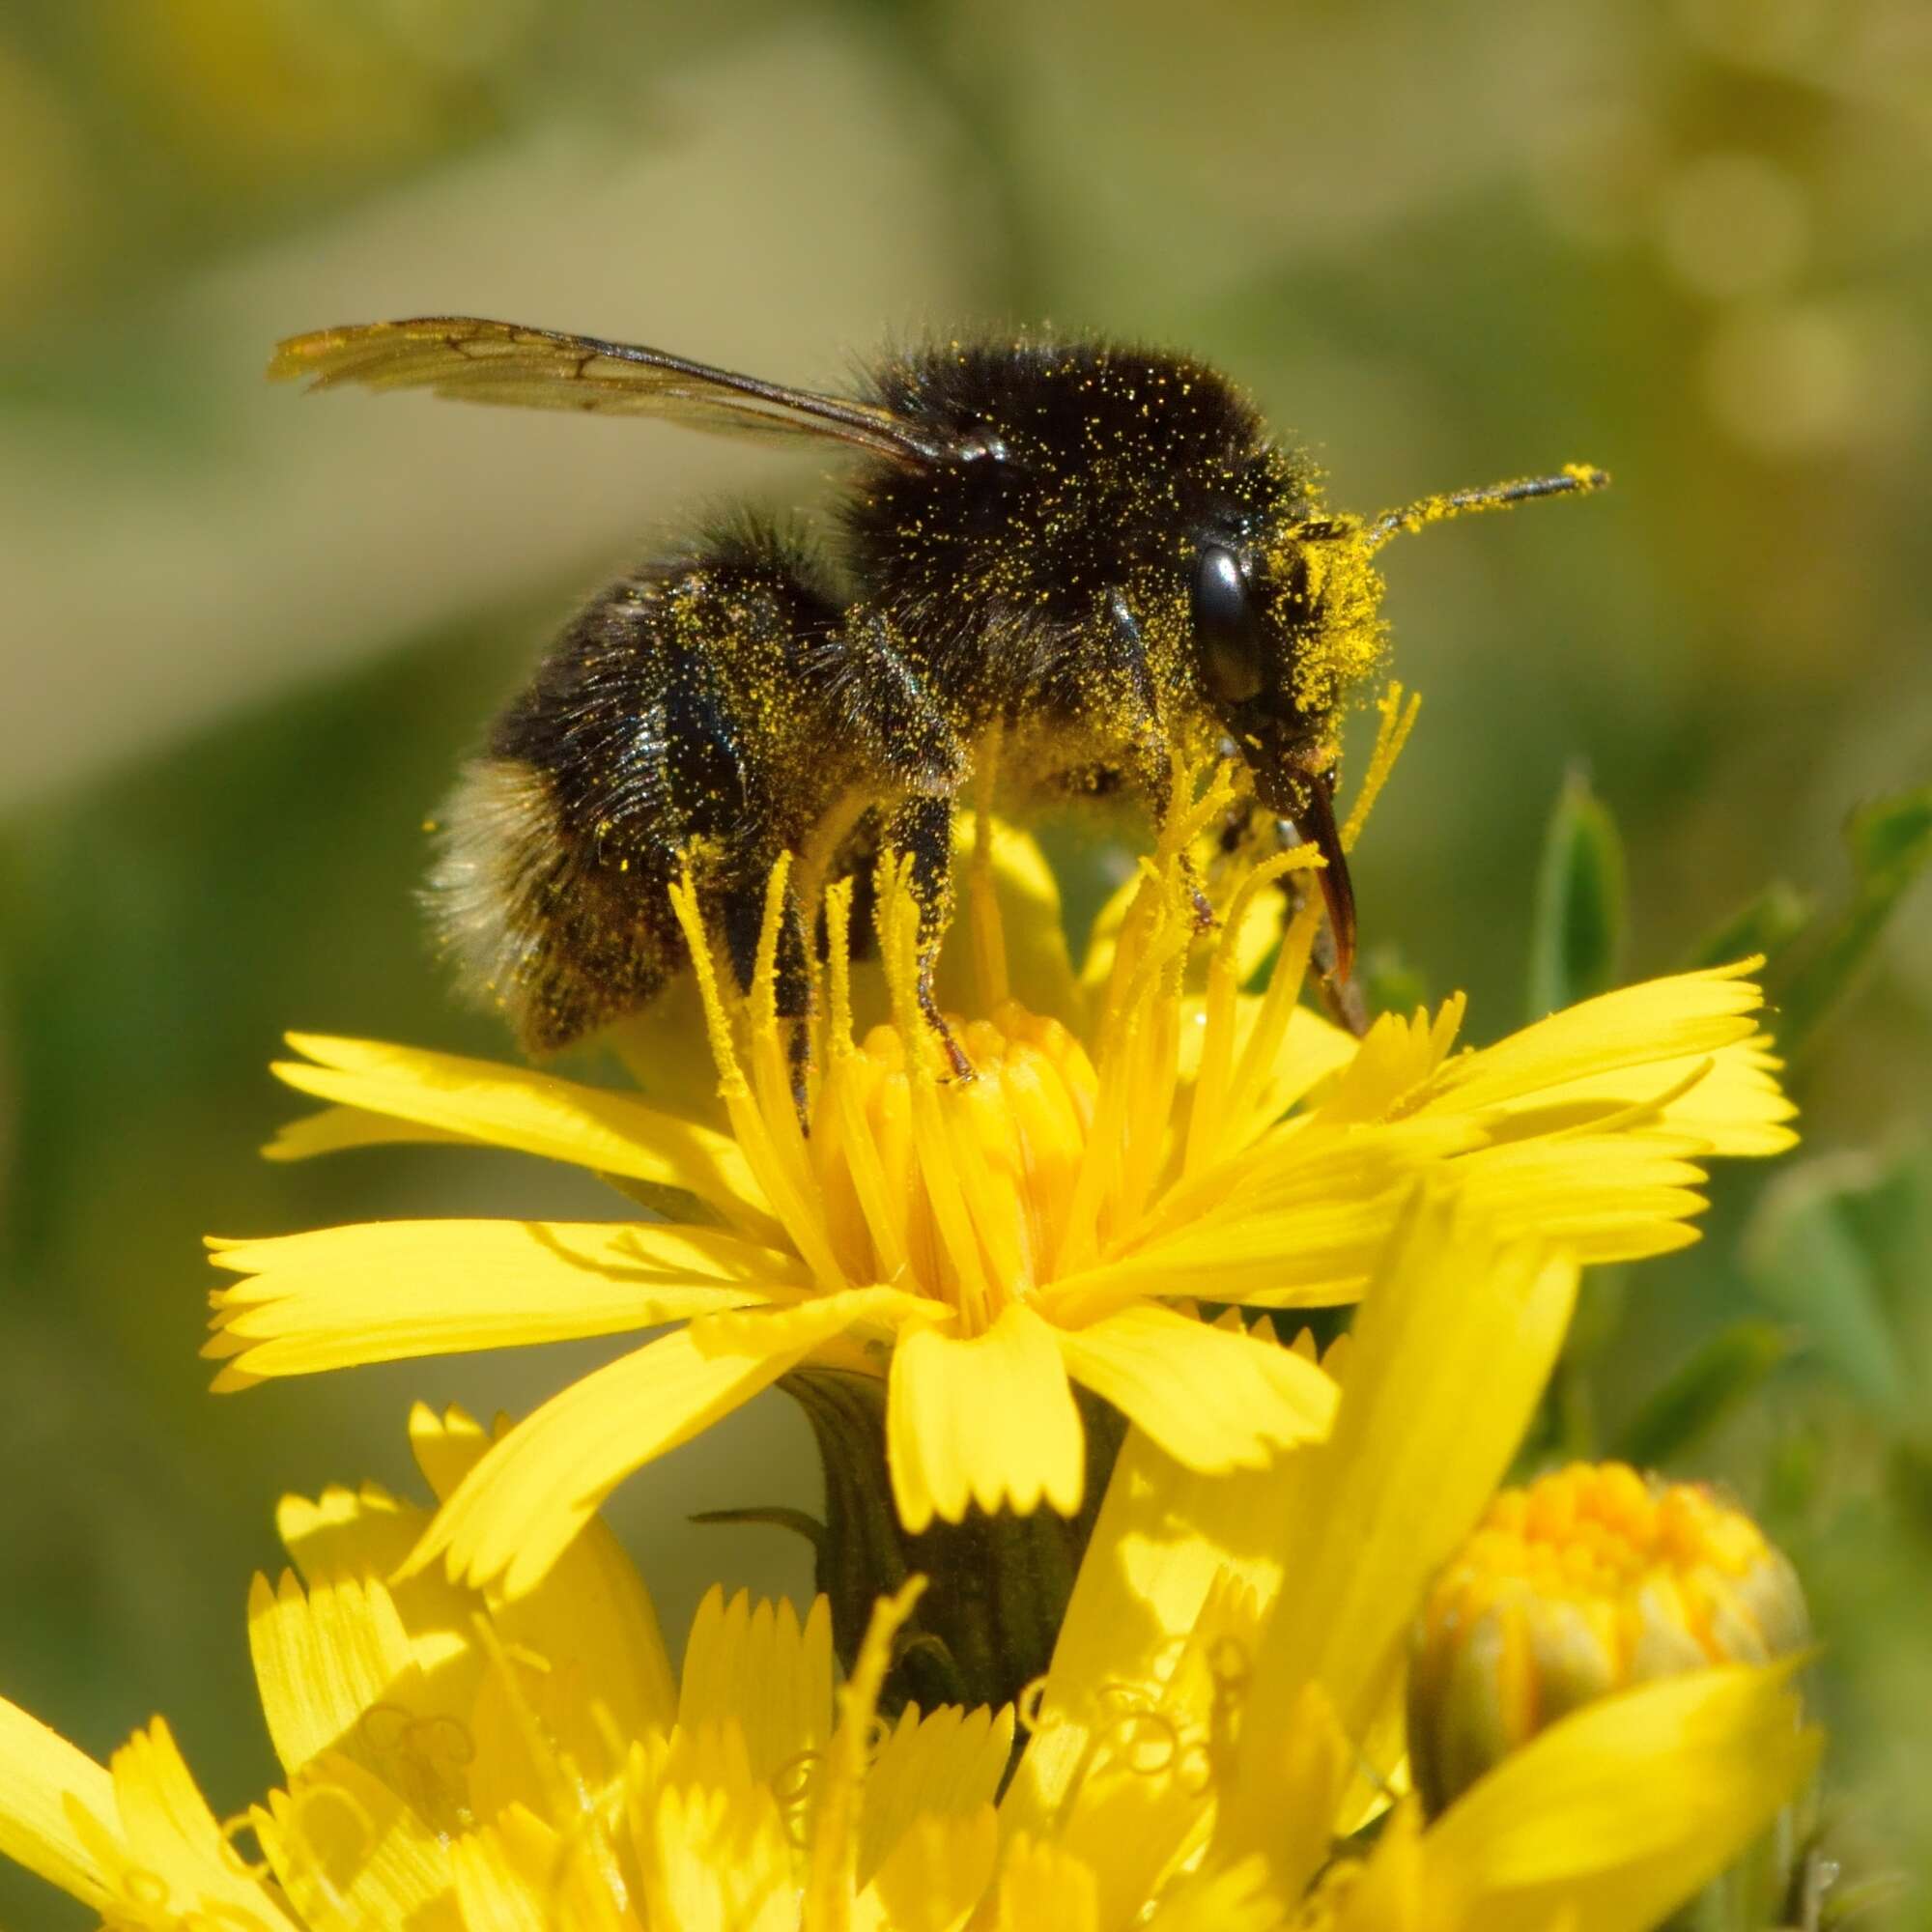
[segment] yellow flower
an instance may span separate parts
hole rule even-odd
[[[368,1485],[283,1502],[279,1527],[299,1575],[256,1578],[249,1600],[249,1640],[264,1714],[288,1783],[239,1817],[216,1821],[159,1719],[101,1767],[13,1706],[0,1703],[0,1849],[86,1902],[113,1927],[372,1932],[374,1928],[740,1928],[797,1925],[809,1891],[836,1895],[850,1926],[945,1923],[897,1907],[934,1883],[983,1890],[996,1856],[992,1801],[1011,1752],[1012,1714],[951,1709],[878,1719],[874,1702],[893,1628],[914,1592],[883,1609],[852,1682],[835,1694],[829,1615],[821,1599],[802,1624],[792,1608],[711,1593],[698,1610],[680,1681],[672,1674],[645,1588],[602,1523],[588,1524],[538,1589],[508,1605],[433,1579],[384,1580],[429,1521],[429,1514]],[[488,1447],[473,1422],[418,1408],[411,1423],[416,1459],[443,1495]]]
[[[1810,1642],[1804,1596],[1790,1564],[1749,1519],[1700,1485],[1646,1481],[1626,1464],[1572,1465],[1500,1494],[1429,1593],[1410,1641],[1409,1734],[1416,1782],[1431,1810],[1438,1810],[1480,1775],[1554,1719],[1612,1690],[1714,1662],[1764,1662],[1797,1654]]]
[[[1705,1668],[1610,1697],[1552,1724],[1422,1831],[1404,1800],[1366,1859],[1327,1863],[1332,1835],[1385,1804],[1401,1745],[1383,1719],[1399,1699],[1405,1634],[1432,1572],[1467,1533],[1511,1454],[1562,1338],[1577,1270],[1426,1191],[1405,1209],[1353,1337],[1331,1360],[1344,1384],[1334,1432],[1261,1471],[1204,1477],[1132,1433],[1111,1484],[1048,1678],[1023,1700],[1027,1747],[1004,1795],[1015,1713],[877,1711],[892,1638],[919,1585],[881,1605],[849,1681],[835,1689],[828,1612],[707,1599],[675,1679],[643,1587],[601,1521],[588,1522],[528,1593],[471,1592],[432,1572],[393,1577],[430,1515],[372,1486],[284,1503],[279,1524],[299,1577],[256,1580],[249,1605],[250,1652],[285,1786],[237,1818],[216,1821],[158,1720],[103,1768],[13,1707],[0,1704],[0,1849],[90,1904],[109,1925],[150,1932],[1273,1932],[1314,1923],[1358,1932],[1458,1932],[1573,1923],[1588,1932],[1642,1932],[1734,1855],[1807,1774],[1814,1747],[1775,1667]],[[411,1429],[419,1465],[439,1497],[456,1491],[488,1448],[473,1423],[418,1409]]]
[[[1467,1536],[1520,1442],[1560,1345],[1576,1292],[1576,1264],[1539,1243],[1506,1238],[1441,1191],[1412,1200],[1349,1339],[1329,1354],[1343,1390],[1333,1433],[1263,1471],[1205,1479],[1179,1467],[1138,1433],[1127,1437],[1044,1683],[1022,1706],[1033,1734],[1000,1811],[1004,1831],[1051,1842],[1063,1866],[1083,1870],[1098,1901],[1095,1926],[1128,1925],[1152,1901],[1160,1926],[1335,1925],[1355,1932],[1478,1932],[1573,1923],[1588,1932],[1644,1932],[1737,1857],[1803,1784],[1817,1755],[1780,1665],[1699,1667],[1557,1719],[1423,1830],[1406,1779],[1402,1715],[1406,1637],[1432,1577]],[[1335,1838],[1393,1805],[1371,1854],[1331,1861]]]
[[[215,1264],[244,1278],[213,1295],[216,1388],[363,1362],[679,1324],[540,1406],[488,1455],[440,1515],[418,1559],[444,1556],[454,1577],[530,1588],[618,1481],[805,1363],[884,1377],[894,1495],[910,1530],[981,1507],[1075,1509],[1086,1481],[1073,1382],[1110,1402],[1179,1461],[1204,1473],[1254,1467],[1328,1428],[1333,1387],[1312,1364],[1192,1315],[1191,1296],[1269,1309],[1348,1302],[1361,1295],[1411,1181],[1446,1170],[1509,1231],[1544,1231],[1588,1262],[1638,1258],[1691,1241],[1704,1156],[1775,1152],[1792,1139],[1746,964],[1641,984],[1559,1013],[1485,1050],[1454,1052],[1463,1006],[1380,1019],[1360,1042],[1298,1006],[1318,915],[1283,921],[1277,880],[1317,861],[1307,848],[1209,876],[1223,914],[1217,936],[1200,935],[1190,853],[1231,803],[1218,776],[1100,917],[1078,977],[1067,960],[1052,874],[1029,841],[980,820],[947,995],[979,1078],[949,1083],[916,1001],[915,909],[900,881],[881,881],[877,972],[850,964],[848,888],[822,895],[830,946],[814,1017],[806,1132],[775,1008],[779,874],[751,995],[732,992],[687,892],[678,898],[696,966],[695,990],[634,1026],[623,1041],[649,1100],[519,1068],[360,1041],[298,1036],[283,1080],[334,1105],[290,1128],[271,1151],[285,1157],[383,1141],[451,1140],[513,1148],[597,1170],[668,1218],[571,1224],[497,1220],[392,1222],[213,1245]],[[1407,717],[1390,703],[1377,782]],[[1272,949],[1264,991],[1241,990]]]

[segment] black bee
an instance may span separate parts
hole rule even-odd
[[[907,862],[922,916],[925,1009],[962,1077],[970,1071],[931,1000],[930,963],[947,920],[955,803],[991,757],[1003,796],[1127,794],[1156,824],[1169,806],[1176,768],[1222,754],[1244,766],[1254,826],[1320,848],[1335,980],[1348,978],[1355,947],[1354,902],[1333,810],[1339,715],[1381,653],[1380,581],[1370,558],[1389,534],[1448,514],[1601,483],[1589,469],[1431,499],[1370,521],[1326,511],[1308,458],[1278,442],[1225,378],[1187,357],[1087,340],[969,341],[885,357],[854,398],[804,392],[622,343],[472,318],[433,318],[324,330],[282,343],[269,373],[502,404],[679,417],[715,429],[797,434],[844,443],[859,457],[830,562],[795,536],[747,520],[625,576],[580,612],[497,724],[450,803],[434,888],[441,929],[472,980],[507,1009],[527,1049],[554,1049],[640,1007],[688,963],[667,887],[692,864],[707,916],[748,982],[773,862],[791,850],[807,878],[867,874],[881,851]],[[801,1016],[809,999],[807,907],[793,901],[780,944],[780,1010]]]

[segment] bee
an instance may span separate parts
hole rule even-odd
[[[440,317],[324,329],[280,344],[269,374],[510,405],[683,419],[710,429],[809,438],[842,446],[856,461],[828,550],[779,525],[745,516],[625,575],[582,609],[499,717],[447,807],[431,895],[440,931],[471,984],[505,1009],[526,1050],[551,1052],[638,1010],[689,964],[668,888],[689,867],[707,923],[749,986],[774,862],[791,852],[804,878],[868,877],[881,855],[904,866],[920,914],[920,1002],[958,1078],[972,1074],[932,995],[932,965],[950,912],[953,816],[969,787],[997,781],[1002,802],[1119,796],[1159,826],[1179,771],[1225,756],[1243,778],[1239,838],[1311,841],[1321,855],[1331,983],[1346,984],[1356,951],[1356,908],[1334,808],[1340,718],[1383,653],[1377,550],[1396,532],[1460,513],[1601,485],[1591,469],[1435,497],[1371,519],[1328,510],[1309,457],[1275,438],[1228,379],[1187,356],[1087,339],[985,339],[886,355],[851,396],[795,389],[631,344],[476,318]],[[797,1021],[810,1005],[810,904],[796,889],[783,908],[777,965],[780,1014]]]

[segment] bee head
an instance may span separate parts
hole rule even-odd
[[[1257,799],[1314,841],[1326,861],[1322,878],[1344,973],[1353,947],[1352,895],[1332,807],[1339,715],[1349,692],[1374,672],[1383,651],[1384,626],[1378,612],[1384,585],[1373,556],[1390,537],[1456,517],[1544,497],[1596,491],[1609,481],[1601,469],[1573,464],[1558,474],[1432,496],[1369,520],[1291,503],[1274,526],[1243,540],[1211,526],[1198,533],[1191,560],[1190,615],[1198,673],[1210,704],[1249,767]]]
[[[1257,800],[1317,845],[1324,861],[1321,882],[1344,976],[1353,952],[1354,903],[1333,805],[1338,719],[1347,695],[1373,671],[1382,655],[1381,578],[1373,565],[1370,530],[1359,519],[1303,512],[1259,541],[1238,542],[1209,530],[1198,538],[1191,564],[1190,615],[1199,676],[1211,707],[1247,764]]]
[[[1381,660],[1384,631],[1379,612],[1383,582],[1372,562],[1370,533],[1359,519],[1323,515],[1297,519],[1269,539],[1246,543],[1205,532],[1196,543],[1191,566],[1190,612],[1199,674],[1211,705],[1255,772],[1257,791],[1271,808],[1288,810],[1287,797],[1278,798],[1292,767],[1313,771],[1332,762],[1328,746],[1341,701]]]

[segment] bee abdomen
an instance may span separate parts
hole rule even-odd
[[[549,774],[516,758],[485,757],[466,766],[441,818],[440,856],[430,875],[427,895],[436,939],[456,964],[466,991],[507,1011],[526,1051],[551,1052],[648,1001],[680,963],[671,923],[650,910],[670,884],[668,868],[635,869],[611,882],[585,862],[581,843],[567,834]]]
[[[494,726],[487,754],[468,767],[445,813],[441,854],[429,881],[434,924],[471,992],[507,1010],[526,1050],[554,1050],[643,1006],[688,960],[668,894],[689,852],[702,851],[701,889],[721,929],[744,923],[736,898],[761,887],[775,855],[797,844],[834,791],[849,784],[825,729],[832,702],[822,669],[840,613],[790,546],[771,533],[740,531],[713,541],[685,560],[623,580],[579,614]]]

